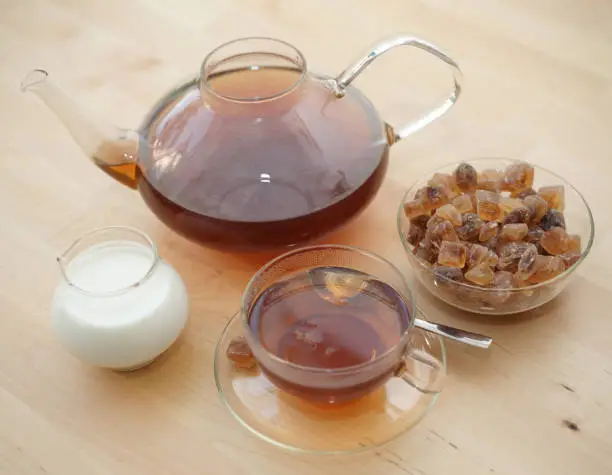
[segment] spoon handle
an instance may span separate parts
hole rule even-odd
[[[417,308],[417,313],[420,318],[416,318],[415,322],[415,326],[426,331],[454,340],[462,343],[481,348],[488,348],[491,344],[493,340],[490,337],[437,323],[430,322],[423,318],[425,316],[421,310]]]

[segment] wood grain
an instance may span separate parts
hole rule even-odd
[[[333,470],[360,475],[532,474],[551,475],[582,473],[604,475],[612,473],[612,279],[610,189],[612,142],[612,3],[606,0],[413,0],[349,0],[296,2],[277,0],[104,0],[0,0],[0,217],[0,316],[0,473],[9,475],[62,474],[120,475],[133,474],[331,474]],[[217,44],[239,36],[266,35],[285,39],[302,50],[312,69],[336,74],[379,38],[400,31],[410,32],[441,45],[457,59],[465,73],[465,91],[457,106],[444,118],[394,147],[385,187],[361,218],[327,240],[364,246],[393,260],[409,273],[395,229],[395,209],[405,187],[434,166],[468,157],[498,155],[529,160],[560,173],[584,193],[595,214],[597,237],[591,254],[566,292],[550,304],[525,316],[495,319],[467,315],[440,304],[418,287],[420,303],[433,319],[492,335],[496,342],[488,353],[449,344],[449,382],[434,411],[415,429],[386,448],[354,457],[327,458],[292,455],[266,445],[246,432],[222,406],[213,383],[212,358],[216,338],[236,307],[247,280],[269,256],[247,259],[201,248],[173,234],[157,221],[134,192],[113,182],[89,163],[53,116],[35,98],[18,93],[20,79],[32,67],[45,67],[78,99],[119,125],[134,126],[162,93],[182,78],[196,71],[204,55]],[[122,375],[83,366],[61,348],[50,333],[49,300],[59,277],[54,258],[71,241],[97,225],[129,224],[147,231],[158,244],[162,255],[184,275],[194,307],[186,332],[168,354],[144,371]],[[423,55],[393,52],[357,80],[391,124],[419,115],[443,91],[445,73]]]

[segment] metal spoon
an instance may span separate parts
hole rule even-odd
[[[333,268],[325,267],[319,267],[308,270],[309,276],[317,291],[322,298],[337,305],[344,305],[369,286],[376,285],[380,287],[381,284],[373,280],[365,273],[358,271],[348,273],[339,271]],[[486,336],[440,324],[427,321],[421,309],[417,307],[417,315],[422,318],[415,318],[415,326],[426,331],[469,345],[481,348],[488,348],[492,342],[492,338]],[[385,289],[380,289],[375,293],[380,297],[384,296]]]
[[[415,326],[428,332],[466,344],[481,348],[488,348],[491,344],[493,340],[490,337],[460,329],[437,323],[430,322],[424,319],[425,316],[421,309],[417,307],[417,315],[421,317],[415,319]]]

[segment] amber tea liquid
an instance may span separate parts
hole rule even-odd
[[[370,362],[397,345],[410,324],[410,311],[406,303],[392,287],[367,275],[347,268],[337,267],[321,267],[308,271],[302,271],[271,286],[258,297],[252,306],[249,316],[249,325],[261,345],[270,352],[285,361],[312,368],[341,369]],[[319,380],[316,385],[312,384],[311,375],[306,371],[300,374],[299,381],[295,381],[295,371],[291,382],[283,374],[282,370],[271,371],[260,361],[261,368],[277,386],[299,397],[320,402],[342,402],[355,399],[370,392],[391,377],[396,367],[397,360],[389,360],[389,364],[361,368],[357,379],[349,374],[346,378],[331,378],[327,386]],[[324,277],[327,272],[341,277],[348,285],[332,284]]]
[[[283,91],[291,91],[276,99],[247,102],[232,102],[216,96],[196,82],[188,83],[157,108],[146,123],[148,151],[141,152],[140,166],[129,169],[108,168],[106,172],[138,189],[149,207],[171,228],[187,237],[215,247],[250,251],[307,241],[333,229],[361,212],[371,200],[382,183],[388,163],[388,144],[381,129],[382,123],[369,102],[360,95],[350,92],[342,99],[336,98],[321,82],[310,79],[300,82],[301,70],[277,67],[228,71],[209,77],[206,83],[219,96],[239,98],[266,98]]]

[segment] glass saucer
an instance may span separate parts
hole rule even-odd
[[[239,312],[231,318],[220,337],[215,351],[214,372],[216,386],[223,402],[238,421],[255,435],[276,446],[298,452],[337,454],[353,453],[377,447],[389,442],[416,425],[433,406],[438,394],[423,394],[398,377],[394,377],[374,392],[355,401],[336,406],[315,404],[293,396],[279,389],[256,367],[251,370],[236,368],[226,356],[226,350],[231,339],[245,335]],[[444,364],[446,365],[444,344],[441,338],[428,335],[437,339]]]

